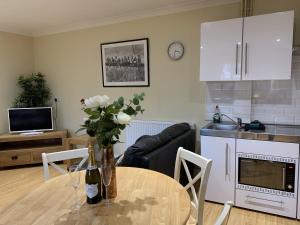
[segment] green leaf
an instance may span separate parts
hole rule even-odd
[[[92,120],[96,120],[100,118],[100,115],[95,115],[97,114],[89,116],[89,119]]]
[[[130,116],[134,115],[136,112],[131,106],[129,106],[124,110],[122,111]]]
[[[135,105],[139,105],[139,99],[140,98],[136,97],[134,98],[133,99],[133,104]]]
[[[137,105],[135,110],[137,111],[141,111],[141,106],[139,104],[138,107]]]
[[[80,131],[87,130],[85,129],[87,128],[83,127],[79,129],[75,132],[76,134],[80,132]]]
[[[122,107],[123,107],[124,103],[124,98],[123,97],[119,97],[118,100],[119,105]]]
[[[123,124],[119,124],[119,128],[122,130],[124,130],[126,127],[127,126]]]
[[[85,108],[83,111],[87,114],[91,116],[98,115],[100,116],[100,112],[99,111],[95,111],[90,108]]]
[[[120,110],[120,109],[115,107],[114,104],[109,105],[106,109],[106,112],[110,114],[117,114]]]

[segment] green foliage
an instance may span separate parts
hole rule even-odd
[[[130,99],[128,104],[126,104],[124,97],[120,97],[112,103],[102,108],[100,106],[96,108],[87,108],[82,100],[83,107],[83,111],[87,114],[88,118],[85,122],[77,132],[85,130],[89,136],[96,137],[100,147],[109,145],[114,144],[118,142],[122,130],[126,128],[127,123],[121,124],[118,120],[118,113],[124,113],[130,116],[135,116],[139,113],[143,113],[144,111],[140,104],[144,99],[145,95],[146,94],[142,93],[140,94],[135,94],[132,99]]]
[[[51,92],[49,88],[47,87],[46,82],[44,78],[44,75],[40,73],[34,73],[30,75],[26,77],[25,77],[21,75],[18,79],[18,83],[17,81],[18,86],[22,89],[22,92],[16,98],[14,102],[14,107],[34,107],[49,106],[49,101],[51,98]]]

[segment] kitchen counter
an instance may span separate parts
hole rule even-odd
[[[225,137],[228,138],[247,139],[251,140],[270,141],[282,142],[293,143],[300,143],[300,126],[284,125],[265,125],[266,128],[265,131],[246,131],[242,128],[243,129],[227,130],[215,129],[209,128],[214,124],[212,123],[207,124],[207,125],[200,129],[200,135],[205,136]]]

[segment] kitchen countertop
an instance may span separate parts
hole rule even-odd
[[[266,127],[265,131],[245,131],[243,128],[239,130],[220,130],[212,129],[208,128],[213,124],[212,122],[200,129],[200,135],[203,136],[207,136],[224,137],[228,138],[247,139],[251,140],[272,141],[280,142],[295,143],[300,143],[300,126],[286,125],[274,125],[270,124],[264,126]]]

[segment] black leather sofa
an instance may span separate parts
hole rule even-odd
[[[123,166],[144,168],[153,170],[159,172],[163,173],[171,177],[175,176],[174,175],[175,163],[177,151],[180,146],[188,150],[195,152],[195,129],[191,129],[190,125],[186,123],[179,123],[171,126],[167,128],[160,133],[156,135],[146,135],[142,136],[136,141],[134,145],[130,146],[125,152],[122,159],[119,161],[118,166]],[[186,183],[185,181],[182,183]]]

